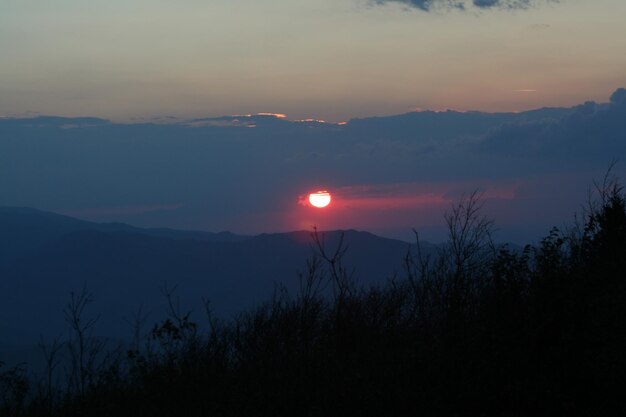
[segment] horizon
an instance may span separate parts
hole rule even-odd
[[[568,108],[545,107],[517,113],[415,111],[396,115],[358,118],[339,124],[292,120],[284,114],[264,114],[210,117],[154,123],[119,123],[105,119],[46,116],[0,119],[4,160],[1,205],[33,207],[96,222],[121,222],[140,227],[157,227],[253,235],[311,229],[313,225],[326,230],[356,229],[410,242],[415,228],[424,240],[437,243],[446,240],[443,214],[461,198],[477,191],[483,195],[485,215],[495,221],[498,241],[522,244],[538,242],[551,228],[571,224],[582,209],[594,180],[600,179],[615,156],[624,152],[624,88],[617,88],[609,98],[599,103],[587,101]],[[312,209],[303,203],[305,194],[327,188],[333,196],[333,203],[326,209]],[[614,173],[623,178],[624,167],[618,162]],[[22,163],[31,170],[29,174],[18,166]],[[38,119],[41,123],[30,125],[28,121]],[[263,182],[257,173],[268,176]],[[157,184],[152,177],[162,178]]]
[[[292,118],[288,113],[280,113],[262,112],[243,114],[212,114],[186,118],[164,115],[154,115],[146,117],[140,117],[136,115],[132,115],[124,119],[109,118],[95,114],[86,114],[82,115],[72,114],[67,115],[48,113],[28,112],[21,114],[0,115],[0,120],[17,120],[42,118],[77,119],[91,119],[124,125],[145,124],[166,125],[171,124],[201,122],[208,120],[215,120],[243,118],[261,118],[265,117],[295,123],[316,123],[342,126],[350,122],[364,119],[385,118],[422,113],[475,113],[498,114],[516,114],[541,110],[560,109],[571,109],[583,103],[573,102],[562,106],[553,106],[547,105],[511,111],[492,111],[472,109],[462,109],[446,107],[436,109],[426,108],[409,109],[401,113],[373,114],[350,117],[340,121],[330,121],[312,116],[304,118]],[[609,104],[609,101],[584,100],[598,104]],[[622,86],[613,88],[610,92],[614,91]]]
[[[492,111],[469,108],[463,109],[451,107],[429,108],[411,108],[399,113],[372,114],[349,117],[344,120],[335,121],[327,120],[311,115],[304,118],[291,117],[288,113],[277,113],[260,111],[255,113],[239,114],[208,114],[186,118],[168,115],[154,115],[143,117],[136,115],[130,115],[123,119],[110,118],[96,114],[62,114],[30,112],[0,115],[0,120],[14,120],[44,118],[75,119],[93,119],[118,124],[152,124],[161,125],[200,122],[207,120],[213,120],[217,121],[223,119],[267,117],[294,123],[317,123],[342,126],[352,121],[377,118],[389,118],[417,113],[476,113],[499,114],[516,114],[541,110],[560,109],[571,109],[586,102],[593,102],[597,104],[609,104],[605,97],[597,101],[589,99],[582,102],[574,101],[570,103],[555,106],[549,105],[540,105],[517,110],[496,110]],[[615,86],[609,93],[607,97],[617,89],[623,86]]]

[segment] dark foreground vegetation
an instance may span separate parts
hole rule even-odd
[[[136,319],[137,337],[132,346],[115,350],[89,335],[94,321],[83,316],[91,295],[85,292],[72,295],[65,312],[74,337],[65,344],[54,342],[42,347],[49,368],[39,381],[29,381],[23,368],[0,369],[0,416],[524,416],[626,415],[626,397],[622,389],[626,373],[626,204],[624,192],[615,181],[608,180],[598,186],[599,198],[587,208],[579,222],[565,231],[554,229],[537,246],[518,251],[492,245],[490,237],[491,223],[482,216],[475,195],[463,201],[446,215],[450,239],[437,256],[426,257],[417,252],[407,254],[404,274],[377,288],[359,288],[355,278],[341,262],[346,246],[327,248],[322,235],[314,234],[317,252],[300,275],[301,291],[290,295],[279,287],[273,300],[228,322],[212,317],[208,303],[206,317],[197,320],[210,323],[206,331],[178,308],[174,294],[167,292],[172,315],[142,336],[141,316]],[[61,351],[68,351],[70,367],[61,364]]]

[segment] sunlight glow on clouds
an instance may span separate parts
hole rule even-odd
[[[307,209],[306,196],[300,196],[298,205],[273,214],[269,213],[261,222],[279,224],[282,230],[310,230],[314,225],[321,230],[343,229],[381,230],[393,228],[399,223],[409,224],[414,227],[422,228],[426,226],[438,225],[442,224],[442,214],[461,198],[474,191],[478,191],[482,200],[489,206],[514,205],[517,198],[517,190],[524,187],[528,188],[528,183],[519,180],[495,181],[482,180],[478,181],[415,182],[407,183],[364,184],[345,186],[333,190],[333,206],[327,212]],[[404,238],[410,239],[412,227],[405,227],[400,235]],[[440,239],[441,235],[426,235]],[[255,221],[261,221],[257,216]]]
[[[271,116],[279,119],[283,119],[287,117],[286,114],[277,113],[273,113],[261,112],[262,113],[257,113],[258,116]]]
[[[437,206],[448,205],[457,200],[469,191],[478,190],[483,199],[515,199],[515,189],[518,183],[502,183],[494,181],[456,181],[454,182],[428,182],[373,184],[367,185],[343,186],[335,191],[336,205],[361,210],[392,208],[421,208],[429,206]]]

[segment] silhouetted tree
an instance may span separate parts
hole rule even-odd
[[[74,365],[67,394],[62,401],[48,401],[53,395],[47,388],[37,409],[37,398],[25,403],[27,388],[21,368],[0,374],[1,412],[29,416],[152,416],[156,415],[217,416],[301,416],[342,415],[446,416],[625,415],[626,403],[621,391],[621,381],[626,373],[626,279],[626,207],[624,193],[616,181],[606,180],[597,188],[600,199],[585,212],[581,227],[565,230],[553,229],[536,247],[526,246],[522,251],[491,243],[492,222],[481,215],[479,196],[475,192],[452,207],[445,217],[450,237],[437,253],[425,254],[419,244],[405,258],[406,279],[395,278],[383,284],[366,288],[355,285],[354,272],[343,265],[348,243],[342,238],[330,249],[322,234],[313,230],[314,255],[299,274],[300,290],[294,295],[278,284],[272,299],[227,321],[217,320],[205,302],[209,331],[201,332],[189,313],[182,311],[172,289],[164,289],[170,315],[154,326],[144,343],[134,340],[123,364],[117,354],[104,357],[94,366],[101,345],[91,343],[90,331],[96,321],[82,318],[92,296],[84,290],[71,298],[65,313],[73,335],[70,346]],[[46,357],[54,363],[54,343]]]
[[[0,360],[0,416],[14,417],[18,417],[24,414],[24,409],[26,397],[29,389],[29,384],[23,364],[12,367],[8,369],[3,369],[6,364]]]

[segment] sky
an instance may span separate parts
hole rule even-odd
[[[356,117],[397,114],[414,109],[454,109],[492,111],[517,111],[546,106],[570,106],[588,100],[602,101],[626,81],[626,24],[626,2],[619,0],[457,0],[298,0],[210,0],[110,0],[105,2],[64,0],[4,0],[0,12],[0,116],[47,114],[70,116],[96,116],[124,122],[171,116],[185,118],[268,112],[285,114],[292,119],[314,118],[337,122]]]
[[[443,213],[475,191],[479,193],[483,207],[481,214],[493,219],[498,230],[497,240],[523,244],[537,241],[552,228],[571,225],[577,212],[581,216],[594,180],[601,180],[614,160],[613,174],[626,179],[626,168],[620,156],[626,155],[626,89],[620,88],[599,103],[587,101],[571,108],[549,108],[518,113],[497,113],[442,111],[410,112],[395,116],[352,119],[346,124],[291,121],[281,115],[249,115],[151,123],[115,123],[104,119],[43,117],[0,119],[0,206],[30,207],[100,222],[123,222],[137,226],[232,232],[250,234],[311,230],[356,229],[410,241],[416,228],[424,241],[441,242],[447,237]],[[328,190],[334,197],[329,207],[320,210],[305,203],[307,194],[319,190]]]
[[[551,227],[568,223],[586,202],[590,187],[617,158],[615,172],[625,178],[626,122],[626,84],[626,3],[622,0],[299,0],[211,0],[138,0],[132,1],[4,0],[0,12],[0,205],[33,207],[96,221],[118,221],[144,227],[166,227],[252,234],[318,228],[368,230],[384,236],[410,240],[416,227],[425,239],[437,242],[446,238],[442,214],[463,197],[479,190],[485,204],[485,214],[494,219],[501,233],[497,239],[522,243],[539,240]],[[334,201],[328,209],[318,210],[301,204],[308,191],[330,190]]]

